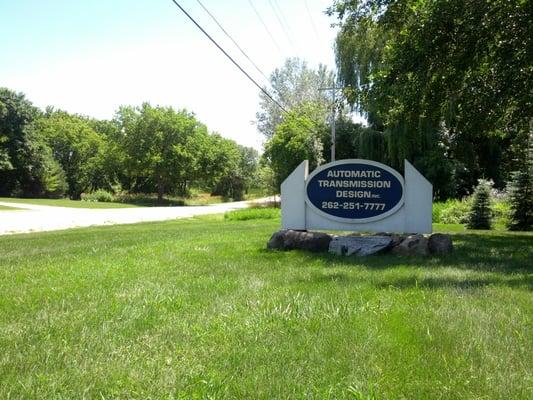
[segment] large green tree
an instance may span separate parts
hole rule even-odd
[[[398,167],[404,157],[410,159],[434,180],[447,174],[446,181],[454,178],[459,186],[469,187],[482,175],[493,179],[501,186],[505,175],[499,167],[511,142],[526,130],[532,114],[533,79],[531,70],[532,38],[532,6],[529,0],[340,0],[335,2],[329,11],[339,19],[340,29],[336,42],[337,65],[346,96],[351,103],[365,113],[372,127],[386,133],[389,161]],[[451,191],[438,184],[436,188],[445,196]],[[437,163],[442,167],[432,170]]]
[[[89,119],[82,116],[70,114],[66,112],[48,109],[46,114],[37,122],[36,126],[39,133],[45,139],[52,150],[54,158],[59,162],[65,172],[68,185],[68,195],[73,199],[80,199],[82,193],[97,188],[98,181],[103,181],[104,177],[100,175],[100,168],[105,140],[92,127]]]
[[[121,107],[117,114],[117,120],[122,132],[121,145],[125,155],[124,166],[129,177],[129,189],[136,191],[148,192],[155,188],[159,201],[163,199],[164,195],[175,193],[184,194],[189,183],[197,178],[199,165],[199,153],[205,148],[198,136],[207,137],[207,129],[204,125],[197,121],[194,115],[185,110],[176,111],[170,107],[154,107],[146,103],[139,107]]]
[[[270,77],[270,88],[266,88],[269,93],[288,111],[298,107],[305,103],[316,103],[315,112],[320,114],[321,118],[326,119],[331,108],[330,93],[319,89],[333,86],[334,82],[333,72],[323,65],[319,65],[317,69],[310,68],[305,61],[295,58],[290,58],[285,61],[284,65],[274,70]],[[258,130],[268,139],[273,136],[277,126],[283,119],[283,111],[268,97],[260,91],[260,111],[256,114]]]
[[[36,196],[57,196],[62,194],[66,187],[64,173],[59,165],[52,156],[52,152],[45,141],[35,129],[35,121],[40,118],[41,112],[26,99],[24,94],[14,92],[5,88],[0,88],[0,194],[7,195]]]
[[[278,188],[286,177],[304,160],[309,160],[311,170],[324,162],[323,153],[324,155],[323,142],[325,137],[328,137],[329,130],[325,122],[316,110],[316,103],[307,103],[293,109],[285,115],[282,122],[277,125],[275,133],[266,143],[264,156],[267,161],[274,172],[276,184]]]

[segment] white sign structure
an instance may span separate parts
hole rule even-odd
[[[322,165],[310,174],[308,172],[308,161],[303,161],[281,185],[282,229],[306,230],[313,229],[372,232],[432,233],[432,185],[405,159],[404,164],[405,178],[389,166],[369,160],[355,159],[348,159]]]

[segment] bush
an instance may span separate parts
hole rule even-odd
[[[433,204],[433,212],[432,214],[434,223],[451,224],[463,224],[467,223],[471,201],[471,199],[466,199],[460,200],[454,199],[450,199],[444,202],[437,202]]]
[[[243,209],[226,212],[224,215],[224,219],[230,221],[239,221],[257,219],[272,219],[280,217],[280,210],[275,208],[250,208],[246,209]]]
[[[102,189],[99,189],[91,193],[85,194],[85,193],[81,195],[81,200],[83,201],[94,202],[114,202],[115,200],[114,195],[111,193],[107,191]]]
[[[480,179],[473,195],[472,203],[468,217],[467,226],[468,229],[491,229],[492,225],[493,212],[491,206],[491,185],[487,180]]]
[[[511,213],[510,204],[505,201],[494,201],[492,207],[495,224],[500,225],[507,226],[509,223],[510,211]]]

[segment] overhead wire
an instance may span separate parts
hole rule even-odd
[[[288,22],[282,9],[277,0],[272,0],[274,4],[275,8],[276,7],[287,30],[291,39],[294,39],[293,30],[292,32],[291,26]]]
[[[210,12],[200,0],[196,0],[197,2],[204,10],[213,20],[222,31],[232,42],[254,67],[269,83],[269,79],[267,76],[257,65],[239,45],[234,39],[224,28],[219,22],[215,16]]]
[[[305,5],[306,10],[313,30],[318,41],[320,38],[314,20],[310,11],[309,6],[307,0],[303,0]]]
[[[285,36],[295,52],[297,53],[296,47],[293,42],[278,12],[272,1],[273,0],[268,0],[277,20],[280,25]]]
[[[287,113],[287,110],[276,100],[270,95],[266,89],[261,86],[232,58],[203,28],[199,24],[178,2],[177,0],[170,0],[194,23],[194,25],[224,54],[224,55],[257,87],[274,103],[284,112]]]
[[[269,29],[267,25],[264,21],[257,9],[253,3],[252,0],[247,0],[254,11],[257,17],[263,26],[265,30],[274,44],[281,56],[282,55],[283,57],[283,53],[280,46]]]

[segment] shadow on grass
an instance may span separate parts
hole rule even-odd
[[[485,278],[477,278],[446,276],[438,277],[432,276],[428,277],[412,276],[377,276],[372,279],[364,279],[364,281],[379,289],[411,289],[416,287],[426,289],[452,288],[465,290],[468,289],[478,289],[491,286],[517,288],[521,288],[529,291],[533,290],[533,277],[526,275],[502,275],[504,274]],[[361,279],[342,272],[329,273],[321,271],[312,275],[311,279],[301,279],[301,283],[307,284],[312,283],[320,285],[324,283],[329,283],[333,282],[342,285],[350,285],[356,282],[361,282]]]
[[[464,279],[449,277],[429,277],[420,279],[415,277],[407,278],[386,279],[379,282],[375,282],[374,286],[382,289],[387,288],[408,289],[416,287],[431,289],[447,288],[466,289],[475,289],[490,286],[503,286],[513,288],[523,288],[531,291],[533,288],[533,280],[529,276],[515,277],[510,278],[503,276],[498,277],[478,279],[479,278],[468,278]]]
[[[300,251],[301,256],[310,262],[320,259],[328,263],[333,263],[337,266],[357,266],[372,269],[384,269],[395,268],[408,265],[428,269],[435,269],[445,267],[451,267],[465,270],[506,273],[533,273],[533,235],[525,233],[492,233],[470,233],[452,234],[455,249],[452,254],[441,256],[419,257],[404,257],[387,254],[376,255],[365,257],[341,257],[326,253],[315,253]]]

